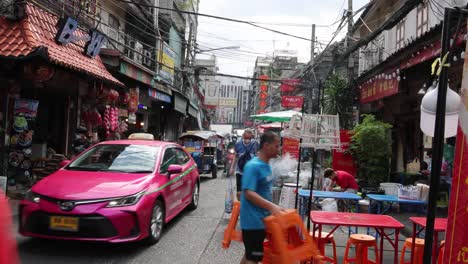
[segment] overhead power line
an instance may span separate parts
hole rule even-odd
[[[398,23],[412,10],[424,1],[422,0],[407,0],[400,9],[393,13],[391,17],[382,24],[379,28],[375,30],[365,37],[361,39],[356,42],[341,55],[338,61],[342,61],[359,48],[367,44],[378,36],[382,32],[392,28]]]
[[[136,3],[132,1],[128,0],[118,0],[118,1],[127,3],[131,3],[135,5],[137,5],[163,10],[173,11],[182,13],[187,14],[206,17],[233,22],[245,24],[255,27],[270,31],[275,33],[284,35],[308,41],[311,41],[311,39],[302,37],[284,32],[273,29],[255,24],[255,22],[241,20],[224,17],[217,16],[206,14],[195,12],[186,11],[178,10],[171,8],[167,8],[141,3]]]

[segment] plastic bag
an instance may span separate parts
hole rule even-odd
[[[225,200],[225,212],[227,213],[231,213],[233,208],[234,196],[234,187],[232,181],[232,177],[229,177],[226,191]]]
[[[419,200],[424,201],[428,201],[429,193],[429,186],[425,184],[417,184],[417,185],[420,189],[420,196]]]
[[[402,199],[413,200],[419,200],[420,198],[420,188],[419,186],[415,186],[409,185],[407,186],[400,186],[398,192],[398,198]]]
[[[338,212],[338,208],[336,200],[332,198],[327,198],[320,202],[321,208],[322,206],[322,211],[334,212]]]

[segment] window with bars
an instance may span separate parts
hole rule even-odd
[[[405,25],[406,19],[404,19],[398,23],[396,27],[396,46],[397,50],[402,48],[403,46],[404,48],[405,30]]]
[[[417,9],[417,15],[416,32],[416,36],[418,37],[428,30],[428,5],[427,1],[423,1],[423,3],[418,6]]]

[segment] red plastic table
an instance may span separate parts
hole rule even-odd
[[[351,226],[375,228],[376,232],[381,236],[380,243],[380,263],[383,263],[383,244],[385,237],[394,248],[394,263],[398,264],[398,238],[400,230],[405,226],[392,217],[387,215],[366,214],[356,213],[333,212],[313,211],[310,214],[313,225],[313,235],[318,229],[318,237],[321,237],[322,225],[330,225],[335,227],[329,232],[329,237],[339,226]],[[393,242],[385,232],[385,229],[395,229],[395,239]]]
[[[434,237],[433,242],[432,263],[434,264],[437,262],[438,248],[438,233],[440,232],[444,232],[446,231],[447,223],[447,218],[436,218],[434,224]],[[409,218],[413,223],[413,229],[412,240],[413,244],[412,248],[412,252],[414,252],[414,242],[416,237],[422,230],[426,228],[426,217],[411,217]],[[411,254],[411,263],[413,263],[413,254]],[[419,226],[421,227],[418,231],[417,228]]]

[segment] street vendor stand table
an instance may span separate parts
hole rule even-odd
[[[331,198],[345,200],[351,200],[358,201],[362,199],[359,195],[353,193],[341,192],[337,192],[323,191],[313,190],[313,194],[312,195],[314,199],[314,202],[318,202],[318,199],[323,198]],[[300,189],[298,193],[300,197],[300,201],[301,203],[299,208],[301,215],[305,215],[305,206],[307,203],[307,198],[309,198],[310,192],[310,190]],[[351,209],[351,204],[350,206],[348,202],[347,205],[348,209]],[[356,210],[358,211],[360,206],[356,206]]]
[[[391,204],[397,203],[400,204],[409,204],[418,205],[422,207],[424,212],[425,206],[426,208],[427,203],[426,201],[416,200],[401,199],[394,195],[385,195],[373,194],[369,194],[365,197],[368,197],[370,202],[369,209],[369,214],[371,211],[372,205],[372,201],[378,202],[377,203],[377,214],[384,214],[391,208]],[[386,208],[382,207],[384,203],[389,203],[390,205]]]
[[[327,236],[329,236],[334,233],[339,226],[375,228],[376,232],[380,234],[381,237],[380,242],[380,263],[383,263],[383,247],[384,239],[385,237],[394,249],[394,263],[398,264],[398,238],[400,230],[405,226],[391,216],[371,214],[353,213],[332,212],[316,211],[311,211],[310,215],[313,226],[312,235],[313,233],[315,237],[315,233],[318,229],[318,237],[321,237],[322,227],[324,225],[334,226]],[[393,242],[385,231],[385,229],[394,229],[395,233],[395,238]]]
[[[438,233],[441,232],[445,232],[447,227],[447,218],[436,218],[434,224],[434,237],[432,259],[432,263],[434,264],[437,262],[438,248]],[[419,235],[422,230],[426,228],[426,217],[412,217],[408,218],[413,222],[412,245],[413,244],[412,252],[414,252],[414,246],[416,237]],[[411,254],[411,263],[413,263],[413,254]],[[418,231],[417,228],[419,226],[421,227]]]

